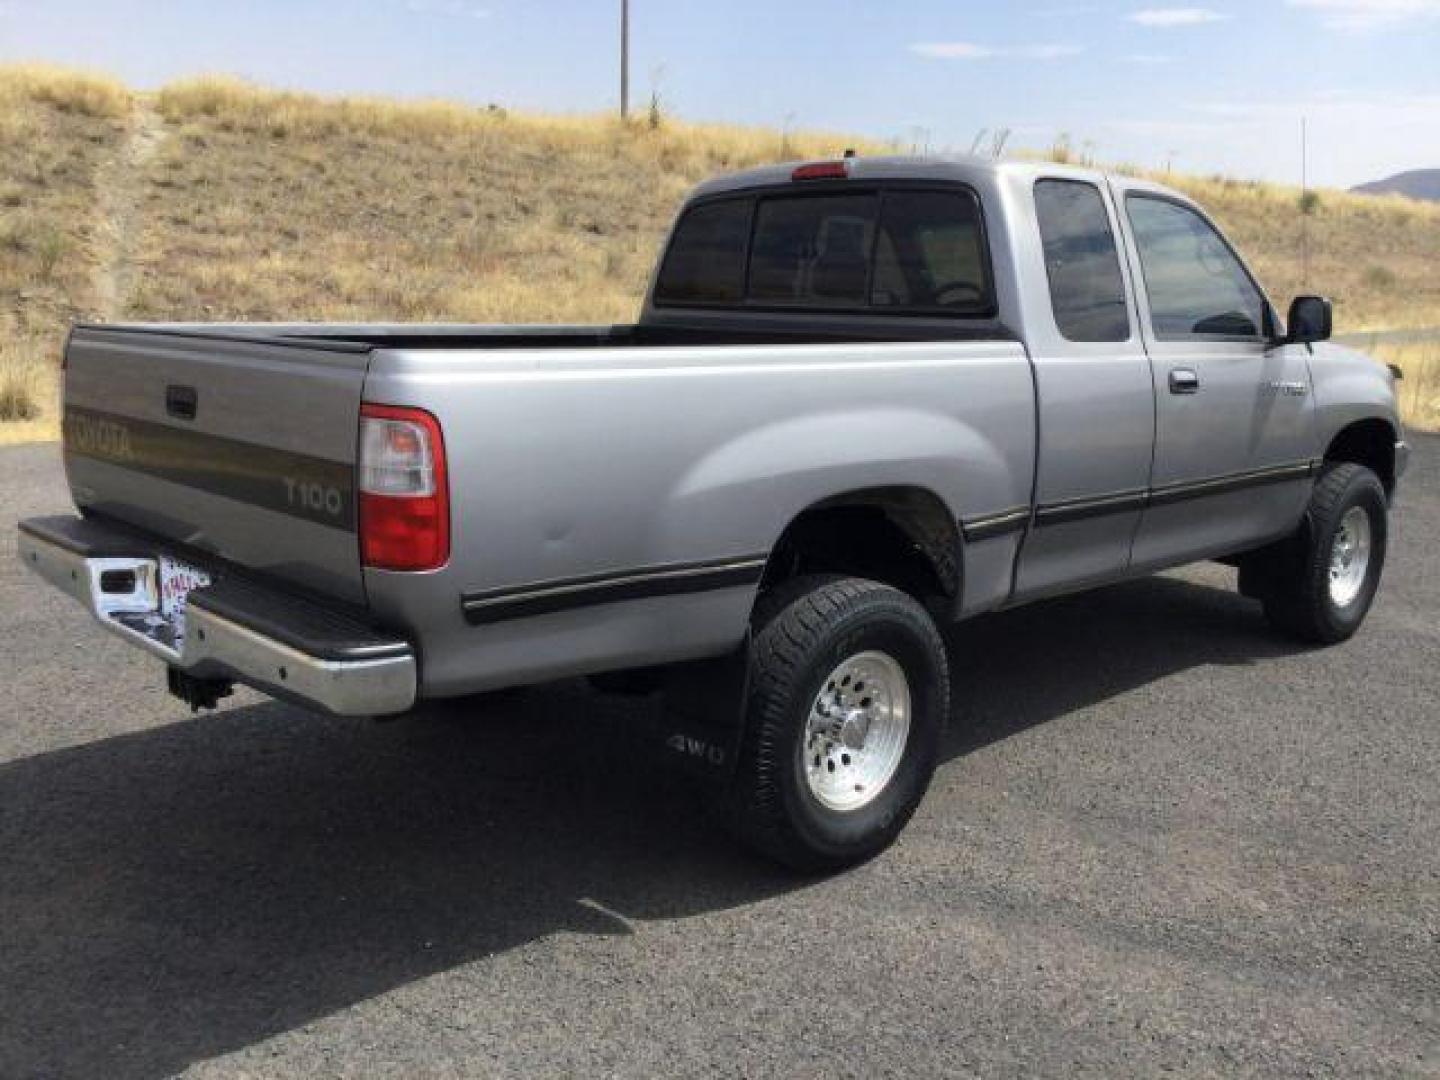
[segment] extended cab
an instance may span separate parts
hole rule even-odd
[[[1377,588],[1387,542],[1387,506],[1407,461],[1390,371],[1331,344],[1329,303],[1302,296],[1284,324],[1245,264],[1197,205],[1155,184],[1066,167],[960,160],[850,159],[763,169],[703,184],[683,207],[637,324],[612,327],[305,325],[79,325],[66,346],[64,458],[78,515],[22,522],[19,556],[115,632],[165,662],[172,689],[194,705],[212,705],[236,681],[336,714],[395,714],[421,701],[579,675],[666,693],[669,743],[724,778],[731,819],[754,845],[797,867],[843,865],[880,851],[901,829],[927,788],[950,709],[948,669],[937,624],[1200,560],[1227,559],[1277,628],[1318,644],[1340,642],[1360,626]]]

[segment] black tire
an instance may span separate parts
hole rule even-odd
[[[745,732],[731,796],[730,822],[743,842],[791,868],[808,872],[838,869],[870,859],[888,846],[909,821],[927,789],[937,761],[949,710],[949,676],[944,644],[929,614],[915,599],[884,584],[855,578],[809,577],[785,583],[757,604]],[[865,805],[841,812],[825,806],[811,789],[801,752],[811,712],[829,675],[843,662],[865,652],[881,652],[902,669],[910,700],[909,727],[894,774]]]
[[[1261,599],[1267,618],[1278,629],[1305,642],[1326,645],[1348,640],[1361,627],[1377,592],[1385,559],[1388,536],[1388,502],[1382,483],[1370,469],[1351,463],[1327,463],[1315,486],[1304,525],[1294,537],[1249,559],[1241,568],[1241,592]],[[1354,597],[1340,604],[1332,594],[1330,576],[1332,552],[1346,515],[1358,506],[1369,520],[1369,557],[1363,581]]]

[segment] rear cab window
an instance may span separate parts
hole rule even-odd
[[[762,199],[758,205],[751,247],[748,300],[779,305],[856,306],[864,304],[878,209],[877,196],[836,196]]]
[[[706,303],[737,302],[742,299],[745,280],[747,247],[752,208],[747,201],[727,200],[697,206],[687,213],[668,250],[660,274],[661,290],[677,302]]]
[[[931,189],[881,185],[853,190],[847,183],[845,191],[753,192],[700,203],[686,211],[676,228],[656,283],[655,302],[661,306],[715,306],[774,311],[824,311],[870,315],[921,314],[944,317],[989,317],[995,308],[989,256],[978,199],[971,190],[957,185]]]

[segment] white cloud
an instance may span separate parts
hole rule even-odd
[[[1080,45],[1044,44],[1017,48],[1010,50],[1006,54],[1028,59],[1045,60],[1064,58],[1081,54],[1085,50]]]
[[[1216,101],[1192,105],[1188,109],[1194,113],[1224,118],[1241,123],[1297,122],[1307,118],[1322,123],[1333,123],[1337,130],[1360,128],[1401,128],[1412,125],[1418,128],[1440,128],[1440,94],[1354,94],[1341,91],[1331,91],[1297,99],[1249,102],[1241,101]]]
[[[1143,26],[1161,28],[1199,25],[1226,20],[1229,16],[1208,8],[1190,7],[1177,7],[1173,8],[1150,8],[1138,10],[1127,16],[1128,20]]]
[[[488,18],[491,10],[469,0],[407,0],[406,8],[413,13],[480,19]]]
[[[1286,0],[1289,6],[1314,11],[1321,15],[1323,24],[1329,28],[1340,30],[1368,30],[1396,25],[1419,19],[1440,18],[1440,0]]]
[[[1124,59],[1130,63],[1143,66],[1161,66],[1175,62],[1175,57],[1167,54],[1151,53],[1133,53],[1125,55]]]
[[[1103,131],[1139,136],[1147,139],[1170,140],[1216,135],[1235,131],[1235,123],[1227,121],[1204,121],[1158,120],[1123,120],[1107,121],[1099,126]]]
[[[997,55],[994,49],[967,42],[934,42],[930,43],[916,43],[911,46],[911,51],[924,57],[936,59],[987,59]]]
[[[1014,58],[1036,60],[1051,60],[1078,55],[1084,51],[1081,46],[1064,44],[1042,44],[1008,47],[988,46],[967,42],[930,42],[912,44],[911,52],[927,58],[949,60],[980,60],[1000,58]]]

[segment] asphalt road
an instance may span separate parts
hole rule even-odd
[[[387,724],[321,719],[244,694],[219,713],[194,720],[163,692],[161,667],[103,633],[14,563],[13,519],[67,506],[53,446],[0,454],[0,1077],[306,1076],[769,1075],[1440,1075],[1440,454],[1440,439],[1424,439],[1397,513],[1387,581],[1366,629],[1346,647],[1305,652],[1269,634],[1256,607],[1232,592],[1233,572],[1208,566],[971,623],[951,633],[959,719],[932,792],[898,847],[863,869],[821,881],[790,878],[739,851],[707,824],[684,780],[644,763],[636,707],[592,697],[573,685],[541,689],[489,708],[461,707]]]

